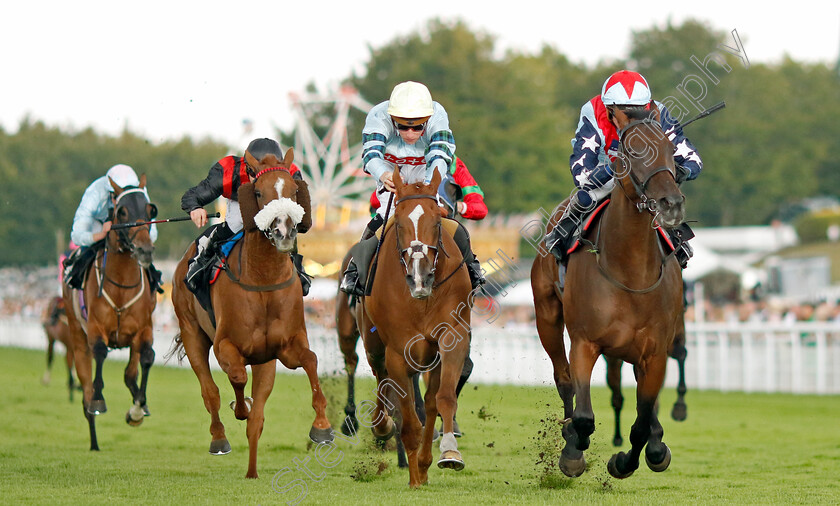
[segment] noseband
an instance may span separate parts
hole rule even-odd
[[[638,211],[642,212],[646,210],[654,214],[658,213],[658,205],[656,199],[650,198],[646,196],[647,185],[654,176],[661,172],[667,172],[673,177],[676,183],[676,178],[673,170],[665,165],[652,170],[642,182],[632,170],[628,170],[631,182],[640,200],[636,205]],[[632,121],[618,132],[619,140],[619,157],[624,165],[626,160],[629,156],[626,150],[624,142],[626,133],[633,127],[646,124],[650,125],[654,128],[660,128],[659,122],[651,118],[644,118],[646,119]]]

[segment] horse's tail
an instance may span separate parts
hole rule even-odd
[[[174,337],[172,345],[169,351],[165,353],[164,358],[164,363],[168,362],[173,356],[177,356],[178,364],[182,363],[186,355],[180,332]]]

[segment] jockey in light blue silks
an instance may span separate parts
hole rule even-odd
[[[607,197],[616,184],[610,165],[618,155],[619,137],[613,114],[615,108],[626,109],[658,107],[662,130],[674,145],[674,159],[677,171],[676,176],[677,183],[695,179],[702,169],[702,162],[694,146],[684,135],[681,126],[669,113],[666,107],[660,102],[652,101],[650,88],[644,77],[634,71],[622,70],[611,75],[604,83],[601,94],[592,98],[581,107],[580,119],[572,143],[573,151],[570,157],[570,168],[577,191],[571,197],[561,220],[545,239],[546,244],[561,263],[565,264],[567,251],[586,211],[594,209],[596,203]],[[677,247],[676,255],[683,269],[692,254],[692,248],[685,242],[689,237],[684,237],[673,244]],[[686,224],[677,229],[680,233],[692,235]]]
[[[436,170],[445,181],[456,148],[447,113],[443,106],[433,100],[427,87],[420,83],[409,81],[396,85],[389,99],[373,107],[368,113],[362,135],[364,170],[377,180],[376,196],[382,204],[362,235],[362,242],[366,250],[376,246],[375,232],[384,222],[384,216],[390,205],[391,213],[395,204],[391,198],[395,188],[392,180],[394,165],[399,166],[401,179],[406,183],[422,182],[426,184],[430,183]],[[465,257],[473,287],[484,283],[480,265],[471,250],[468,235],[463,227],[459,227],[455,239]],[[357,267],[355,256],[346,270],[341,289],[349,294],[364,295],[365,268],[369,259],[365,257],[365,266]]]
[[[112,212],[115,205],[114,190],[108,178],[121,188],[140,186],[139,179],[132,167],[124,164],[118,164],[111,167],[105,175],[93,181],[86,189],[75,213],[71,233],[71,241],[80,248],[71,254],[64,262],[65,282],[74,288],[80,289],[87,266],[97,249],[91,247],[104,240],[112,225]],[[161,273],[151,265],[148,269],[153,288],[158,289],[161,281]],[[158,235],[156,224],[152,224],[149,231],[151,242],[155,242]],[[147,189],[143,188],[146,199],[150,201]]]

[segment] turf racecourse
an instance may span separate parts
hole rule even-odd
[[[468,386],[462,395],[458,419],[466,436],[458,441],[468,467],[459,473],[431,468],[429,484],[418,491],[409,491],[407,471],[397,469],[395,455],[372,448],[368,430],[360,430],[358,443],[339,441],[337,450],[321,459],[335,467],[327,468],[318,463],[306,437],[313,417],[305,376],[279,375],[268,404],[258,463],[260,479],[246,480],[247,448],[244,422],[235,421],[232,411],[223,407],[222,417],[233,451],[222,458],[209,455],[209,419],[200,396],[199,385],[191,370],[159,366],[152,369],[148,395],[151,414],[140,428],[131,428],[123,421],[130,400],[122,379],[123,363],[105,362],[107,413],[96,418],[101,452],[90,452],[87,428],[78,402],[68,403],[61,359],[54,366],[52,385],[45,387],[39,381],[44,369],[44,352],[0,347],[0,400],[0,503],[9,504],[286,504],[305,490],[299,504],[653,504],[726,504],[840,503],[840,398],[834,397],[701,392],[688,392],[689,420],[679,423],[664,418],[665,438],[674,456],[669,470],[656,474],[643,466],[626,481],[610,478],[605,464],[613,452],[611,444],[612,419],[606,389],[593,391],[597,428],[588,457],[590,467],[582,477],[573,480],[561,476],[554,465],[558,451],[560,403],[553,388]],[[323,382],[335,425],[340,420],[344,382],[327,377]],[[232,391],[223,374],[216,374],[224,405],[232,398]],[[372,398],[373,382],[359,381],[357,399]],[[632,393],[626,388],[625,435],[633,412]],[[662,401],[668,407],[676,395],[670,390],[663,392]],[[309,458],[310,477],[295,466]]]

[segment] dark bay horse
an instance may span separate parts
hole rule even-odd
[[[92,450],[98,450],[94,416],[108,411],[102,392],[103,387],[102,368],[109,349],[130,347],[130,358],[124,374],[124,381],[131,394],[133,404],[126,415],[126,422],[133,426],[140,425],[149,413],[146,400],[146,390],[149,371],[154,361],[152,313],[156,306],[156,298],[149,285],[147,270],[151,264],[154,248],[147,225],[108,231],[104,248],[98,252],[92,266],[85,275],[83,290],[75,290],[65,283],[62,288],[77,374],[83,389],[83,412],[89,423]],[[144,173],[139,179],[139,186],[121,188],[109,180],[114,190],[115,205],[113,216],[113,224],[148,222],[156,211],[144,192],[146,177]],[[139,388],[137,382],[138,364],[142,372]],[[92,358],[96,362],[95,378],[92,372]]]
[[[47,386],[51,380],[51,369],[54,356],[55,343],[60,342],[65,348],[65,358],[68,374],[69,401],[73,402],[73,394],[77,386],[74,379],[74,359],[70,331],[68,326],[63,297],[57,296],[51,299],[43,313],[41,323],[48,341],[47,349],[46,370],[42,378],[42,383]]]
[[[402,419],[401,438],[407,453],[411,488],[416,488],[428,481],[428,470],[432,461],[431,449],[436,416],[440,411],[444,433],[441,437],[439,467],[460,470],[465,467],[453,433],[453,420],[457,407],[455,389],[469,350],[470,312],[469,301],[471,285],[463,259],[450,231],[441,222],[441,212],[435,195],[441,178],[436,172],[430,185],[419,183],[404,183],[396,168],[392,177],[396,188],[393,224],[385,228],[379,250],[378,265],[368,296],[360,298],[356,305],[356,319],[363,338],[368,360],[377,380],[377,405],[372,414],[372,428],[375,438],[386,440],[396,432],[396,425],[385,409],[390,398],[398,397]],[[414,408],[411,375],[431,371],[425,397],[426,423],[424,431]]]
[[[558,268],[552,255],[538,256],[532,268],[531,277],[540,339],[553,364],[555,383],[564,404],[565,419],[562,432],[566,443],[560,458],[560,468],[568,476],[580,476],[585,470],[584,451],[595,428],[590,396],[591,369],[600,354],[633,363],[637,376],[637,417],[630,434],[631,451],[614,455],[607,464],[610,474],[618,478],[627,478],[638,468],[642,449],[646,448],[646,462],[653,471],[664,471],[670,463],[670,449],[662,442],[663,430],[654,409],[664,378],[667,358],[675,340],[684,330],[681,271],[673,255],[664,253],[655,224],[669,229],[680,225],[684,217],[684,199],[674,178],[673,145],[661,130],[658,111],[653,105],[650,111],[618,111],[620,151],[615,170],[616,185],[611,194],[610,202],[597,223],[585,235],[586,246],[570,256],[563,291],[557,286]],[[563,325],[568,329],[571,345],[568,362],[563,341]],[[563,208],[562,204],[549,222],[550,228],[556,225]]]
[[[176,268],[174,276],[173,301],[180,328],[174,350],[182,347],[200,383],[205,406],[211,417],[211,455],[228,454],[231,449],[219,417],[220,401],[219,390],[211,376],[209,354],[212,347],[220,366],[227,375],[235,393],[235,401],[231,403],[236,419],[247,420],[247,434],[249,445],[249,464],[246,478],[257,478],[257,447],[264,424],[264,406],[274,386],[277,359],[289,369],[303,367],[311,384],[312,406],[316,414],[309,436],[316,443],[333,441],[332,431],[325,412],[326,403],[317,374],[317,357],[309,348],[304,316],[302,288],[290,255],[301,223],[311,224],[311,219],[298,202],[300,187],[288,171],[293,159],[293,149],[288,149],[283,161],[270,154],[258,161],[246,152],[246,159],[252,182],[241,185],[238,196],[244,225],[244,236],[231,250],[225,268],[210,290],[216,325],[184,283],[189,261],[195,254],[195,244],[191,245]],[[244,396],[250,364],[252,373],[252,399]]]

